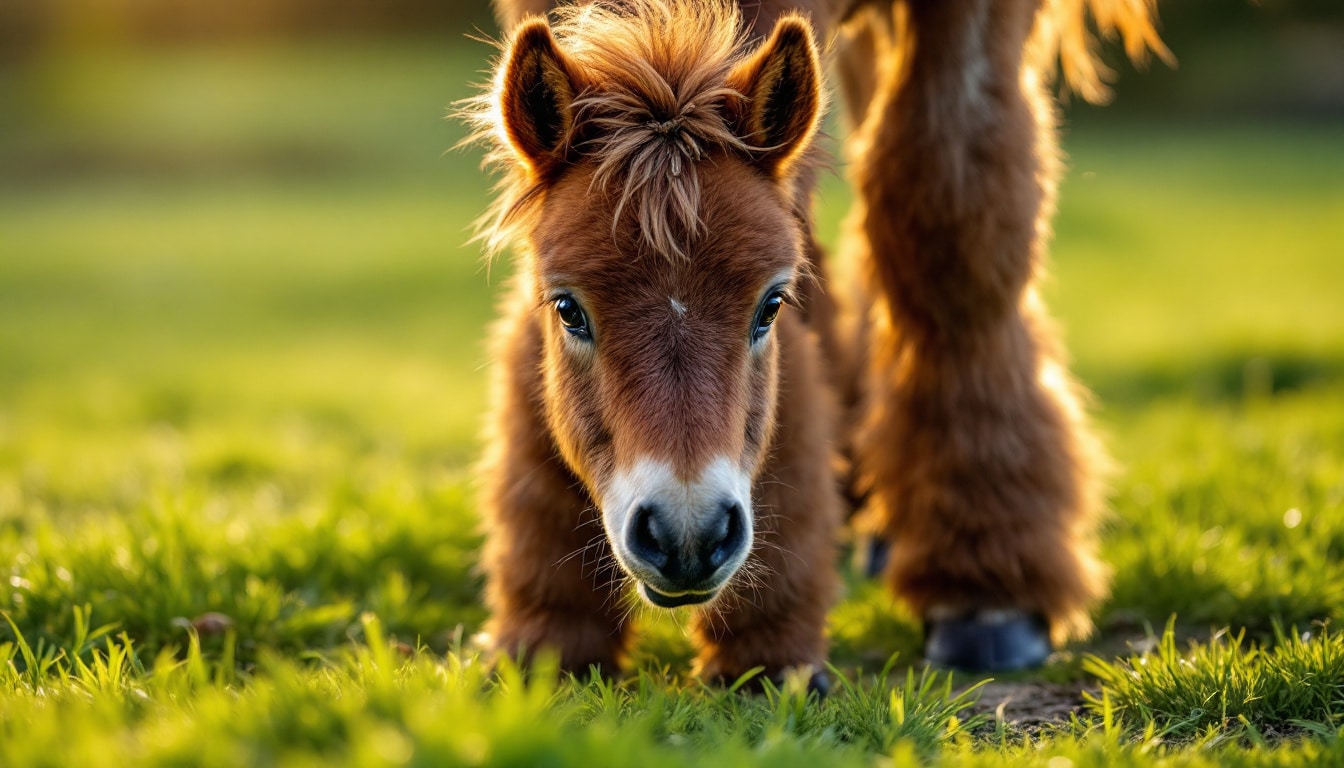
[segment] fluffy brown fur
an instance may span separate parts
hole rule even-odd
[[[494,89],[473,110],[505,175],[495,214],[483,231],[493,247],[513,243],[522,263],[499,330],[494,428],[484,469],[491,632],[501,650],[556,648],[568,667],[618,664],[628,639],[624,573],[611,557],[596,506],[604,483],[629,455],[658,453],[687,475],[709,455],[731,453],[752,469],[757,538],[735,588],[696,616],[701,671],[729,677],[759,663],[771,671],[820,663],[824,655],[823,622],[834,591],[832,530],[838,516],[833,445],[847,455],[844,483],[869,527],[894,543],[887,580],[925,618],[1009,607],[1046,616],[1056,642],[1089,630],[1088,609],[1105,591],[1105,570],[1094,555],[1102,457],[1091,438],[1051,324],[1036,294],[1060,165],[1046,85],[1060,60],[1066,84],[1092,101],[1104,99],[1106,70],[1095,60],[1089,14],[1101,36],[1121,35],[1131,56],[1167,55],[1153,29],[1151,0],[743,0],[739,9],[689,0],[604,0],[553,13],[551,25],[525,16],[550,10],[549,0],[496,0],[502,23],[513,32]],[[853,136],[846,147],[857,195],[840,276],[829,283],[807,212],[813,176],[806,161],[822,94],[804,89],[817,56],[799,12],[833,45]],[[763,273],[794,269],[793,295],[803,310],[782,316],[766,355],[750,356],[736,337]],[[557,276],[578,287],[607,334],[597,355],[573,355],[545,299]],[[694,331],[662,309],[668,296],[696,298]]]
[[[1046,616],[1056,642],[1089,631],[1088,607],[1105,592],[1105,570],[1096,559],[1094,538],[1102,460],[1088,432],[1052,328],[1032,286],[1040,273],[1058,169],[1051,108],[1028,57],[1056,16],[1040,14],[1035,0],[926,0],[903,5],[898,13],[869,12],[860,22],[875,48],[892,51],[868,83],[853,86],[854,98],[867,105],[856,138],[855,182],[861,202],[852,221],[865,259],[859,268],[871,287],[864,319],[871,335],[856,435],[861,487],[871,492],[867,519],[893,546],[887,576],[894,590],[925,617],[952,616],[1008,607]]]

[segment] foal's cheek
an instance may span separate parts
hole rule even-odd
[[[748,405],[744,438],[743,459],[753,477],[764,461],[771,443],[775,424],[774,417],[778,392],[777,386],[778,352],[777,344],[772,341],[769,348],[753,358],[749,364],[750,368],[747,401]]]
[[[549,391],[546,399],[555,439],[572,471],[592,489],[600,486],[611,471],[613,460],[610,435],[605,426],[597,396],[598,390],[594,363],[588,350],[578,348],[562,337],[548,344],[545,364]]]

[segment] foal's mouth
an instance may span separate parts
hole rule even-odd
[[[707,591],[688,591],[671,594],[662,592],[651,586],[648,582],[640,581],[638,589],[646,600],[657,607],[668,609],[706,603],[714,599],[717,595],[719,590],[715,589]]]

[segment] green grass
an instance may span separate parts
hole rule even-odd
[[[1344,647],[1333,626],[1344,614],[1344,146],[1337,134],[1307,127],[1105,125],[1095,120],[1065,137],[1071,154],[1047,291],[1117,467],[1103,547],[1113,571],[1113,596],[1097,610],[1098,636],[1015,681],[1080,691],[1077,711],[1044,724],[1015,722],[974,701],[991,691],[917,667],[918,623],[877,586],[851,579],[830,623],[839,687],[827,702],[808,701],[794,686],[753,698],[688,679],[690,648],[675,621],[648,617],[630,678],[614,683],[483,671],[470,640],[482,622],[471,465],[486,392],[484,335],[507,264],[487,270],[466,237],[488,194],[474,155],[447,152],[462,131],[442,116],[488,53],[484,46],[428,40],[66,57],[0,73],[0,612],[0,765],[152,764],[861,765],[915,760],[960,765],[1295,765],[1344,761]],[[845,200],[827,181],[821,228],[833,240]]]
[[[1120,717],[1162,728],[1167,735],[1188,736],[1202,732],[1216,738],[1228,725],[1241,724],[1251,742],[1262,742],[1266,731],[1298,730],[1331,737],[1344,717],[1344,639],[1327,631],[1286,634],[1277,627],[1274,647],[1264,648],[1247,643],[1244,632],[1229,637],[1221,633],[1206,645],[1193,645],[1188,652],[1178,648],[1174,633],[1169,626],[1154,651],[1117,663],[1091,655],[1084,665],[1105,687],[1102,696],[1092,697],[1091,706],[1106,718]]]

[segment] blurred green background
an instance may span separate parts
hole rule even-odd
[[[92,600],[139,639],[172,633],[169,618],[218,609],[234,613],[259,642],[316,643],[307,626],[338,636],[359,608],[377,609],[393,629],[423,635],[478,624],[470,479],[486,392],[485,332],[506,264],[486,268],[470,239],[470,222],[486,208],[489,188],[474,151],[452,151],[464,129],[446,117],[452,102],[470,94],[493,50],[470,36],[495,33],[484,2],[6,0],[0,7],[0,561],[12,563],[8,605],[32,632],[57,631],[70,605]],[[1099,394],[1094,409],[1124,472],[1114,495],[1119,514],[1107,555],[1120,566],[1109,615],[1165,619],[1167,610],[1206,611],[1214,621],[1333,616],[1343,604],[1337,590],[1284,592],[1295,559],[1246,577],[1244,547],[1281,545],[1288,506],[1339,518],[1344,499],[1337,458],[1344,449],[1344,6],[1336,0],[1173,0],[1162,5],[1166,38],[1180,65],[1137,72],[1107,53],[1122,72],[1112,106],[1067,105],[1062,132],[1070,156],[1046,294],[1065,331],[1078,375]],[[838,174],[824,182],[819,218],[831,245],[848,198]],[[1344,526],[1330,523],[1325,549],[1301,556],[1323,569],[1344,551]],[[863,603],[846,604],[834,630],[843,651],[847,621],[877,627]],[[149,600],[144,591],[168,574],[191,582]],[[1232,556],[1216,575],[1201,558],[1223,541]],[[1178,528],[1147,540],[1133,529],[1158,522]],[[915,645],[912,622],[878,627]],[[1230,519],[1262,521],[1235,536]],[[170,558],[160,542],[188,542]],[[890,653],[892,643],[852,653]]]

